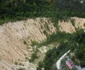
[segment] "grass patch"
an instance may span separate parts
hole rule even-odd
[[[73,19],[71,19],[71,22],[74,27],[75,25],[75,20]]]
[[[36,50],[32,55],[30,60],[28,61],[33,62],[34,62],[34,60],[38,58],[37,54],[38,50]]]
[[[36,41],[32,41],[31,44],[32,42],[31,46],[38,45],[38,42]]]

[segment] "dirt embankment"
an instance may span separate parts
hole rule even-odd
[[[18,62],[24,61],[26,57],[30,57],[32,52],[32,47],[30,45],[32,41],[35,41],[40,42],[44,40],[45,38],[46,40],[46,36],[44,32],[44,31],[48,32],[50,34],[56,31],[55,30],[55,29],[52,23],[48,19],[44,18],[38,18],[34,19],[28,19],[23,21],[11,22],[4,24],[0,26],[0,70],[4,70],[8,69],[6,70],[11,70],[12,64]],[[46,28],[48,27],[49,29]]]
[[[1,25],[0,28],[0,70],[12,70],[13,63],[14,65],[16,62],[20,62],[24,61],[27,56],[29,58],[31,55],[33,51],[31,44],[33,40],[34,41],[40,42],[46,39],[46,37],[47,39],[46,34],[53,34],[51,33],[56,32],[56,29],[54,25],[53,27],[53,24],[50,19],[44,18],[37,18],[33,19],[29,19],[21,21],[14,22],[10,22],[6,24]],[[81,28],[85,29],[85,19],[81,18],[79,18],[73,17],[75,18],[71,18],[74,19],[75,23],[75,25],[73,26],[70,20],[66,22],[65,21],[59,22],[59,30],[62,31],[68,32],[71,33],[76,32],[75,27],[77,28]]]
[[[63,21],[59,22],[59,27],[60,31],[65,31],[63,32],[71,33],[76,32],[76,28],[80,29],[84,29],[85,31],[85,18],[81,18],[73,17],[71,19],[67,21]]]

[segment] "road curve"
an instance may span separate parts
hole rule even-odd
[[[69,50],[64,54],[62,55],[56,63],[56,66],[58,70],[62,69],[61,68],[61,62],[63,58],[64,60],[64,57],[71,51]]]

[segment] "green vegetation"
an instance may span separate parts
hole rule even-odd
[[[81,61],[80,63],[81,67],[85,67],[85,61]]]
[[[72,34],[67,33],[67,35],[65,32],[61,32],[57,31],[59,32],[54,33],[51,35],[47,37],[47,40],[39,44],[40,46],[50,44],[48,43],[57,42],[68,42],[69,39],[73,39],[73,41],[75,41],[73,37],[75,36],[72,37]]]
[[[34,17],[32,18],[37,17],[50,17],[54,19],[54,18],[58,20],[59,19],[65,19],[69,17],[75,16],[80,17],[85,17],[85,11],[84,13],[85,9],[85,3],[84,1],[81,5],[80,0],[29,0],[31,1],[25,0],[7,0],[5,1],[1,0],[0,3],[0,24],[2,24],[9,21],[14,21],[23,19],[27,19],[28,17],[30,18]]]
[[[25,19],[28,17],[30,17],[28,18],[34,17],[32,18],[41,16],[42,17],[44,15],[46,15],[46,12],[53,9],[53,7],[52,3],[51,3],[47,0],[30,0],[32,1],[24,0],[7,0],[5,1],[1,0],[0,5],[0,24],[3,24],[5,22],[18,20]]]
[[[24,44],[27,44],[25,40],[24,39]]]
[[[45,26],[45,29],[49,31],[50,30],[48,24],[47,23],[43,26]]]
[[[85,27],[85,22],[84,25]]]
[[[47,40],[41,44],[39,45],[46,45],[53,42],[59,42],[60,44],[58,48],[56,48],[56,47],[52,49],[47,52],[45,57],[43,61],[39,63],[39,65],[37,69],[37,70],[41,70],[41,68],[45,68],[45,70],[55,70],[55,64],[57,60],[58,60],[60,56],[64,54],[66,51],[70,49],[71,51],[75,53],[75,57],[73,58],[72,58],[75,63],[78,64],[79,64],[83,67],[85,67],[85,47],[84,49],[85,42],[84,37],[85,39],[85,32],[82,30],[78,30],[77,28],[77,32],[72,34],[62,32],[58,32],[57,34],[57,32],[54,34],[53,34],[47,38]],[[78,61],[79,59],[80,63]]]
[[[18,65],[17,61],[16,63],[15,61],[15,65]]]
[[[42,62],[43,63],[39,63],[39,65],[37,69],[37,70],[41,70],[41,68],[45,68],[45,70],[51,70],[55,69],[55,64],[58,58],[69,49],[65,49],[65,50],[63,49],[67,47],[66,44],[62,43],[57,49],[55,48],[54,48],[50,50],[46,53],[46,56]],[[62,52],[61,53],[61,51],[62,51]]]
[[[26,70],[24,68],[20,68],[17,70]]]
[[[30,62],[34,62],[34,60],[38,58],[37,54],[38,50],[34,50],[36,51],[32,54],[30,61],[29,59]]]
[[[74,27],[75,25],[75,20],[73,19],[71,19],[71,22]]]
[[[48,34],[46,30],[44,30],[43,32],[47,37],[48,35]]]
[[[32,42],[31,46],[38,45],[38,42],[36,41],[32,41]]]

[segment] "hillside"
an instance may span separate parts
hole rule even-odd
[[[56,70],[55,65],[57,63],[55,63],[67,50],[71,50],[71,53],[68,55],[69,57],[72,52],[74,54],[73,58],[71,55],[70,59],[72,59],[75,64],[81,66],[81,67],[85,67],[85,47],[84,49],[85,41],[85,0],[1,0],[0,3],[0,70]],[[63,64],[65,66],[64,68],[65,70],[66,64]],[[65,63],[66,58],[63,62],[64,63]]]
[[[32,41],[35,41],[40,42],[44,40],[45,38],[46,40],[46,36],[43,32],[45,29],[45,25],[48,25],[49,29],[48,33],[50,34],[56,31],[55,30],[55,29],[53,25],[50,21],[47,20],[49,19],[43,18],[37,18],[35,19],[29,19],[22,21],[10,22],[6,24],[4,24],[1,26],[0,27],[0,68],[1,68],[9,70],[10,66],[12,66],[13,63],[19,62],[25,60],[26,56],[30,58],[31,55],[33,51],[31,50],[33,50],[31,45]],[[3,69],[0,69],[1,70]]]
[[[19,21],[13,22],[9,22],[0,26],[0,70],[13,70],[14,65],[18,63],[22,62],[26,60],[26,58],[27,56],[29,60],[31,56],[34,51],[33,52],[33,48],[32,43],[35,42],[40,42],[45,41],[48,35],[52,35],[51,34],[56,32],[57,30],[55,26],[54,26],[52,21],[50,19],[46,18],[33,18],[35,19],[30,19]],[[74,17],[71,19],[74,19],[75,23],[75,25],[73,26],[71,21],[70,20],[66,21],[62,20],[63,21],[59,21],[58,26],[59,24],[59,31],[63,31],[69,33],[71,33],[76,32],[75,28],[83,28],[83,29],[85,28],[84,23],[85,25],[85,20],[84,18],[80,18]]]

